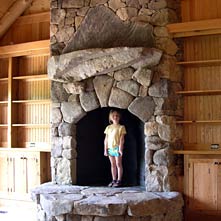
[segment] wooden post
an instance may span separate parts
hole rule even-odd
[[[19,0],[15,1],[8,10],[2,17],[0,20],[0,38],[4,35],[9,28],[22,13],[29,7],[33,0]]]
[[[11,148],[12,144],[12,116],[11,112],[12,114],[12,57],[9,58],[8,69],[8,148]]]

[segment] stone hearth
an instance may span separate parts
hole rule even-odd
[[[115,220],[125,221],[178,221],[182,220],[182,214],[183,200],[181,194],[176,192],[147,192],[138,187],[122,188],[112,188],[102,187],[96,188],[84,186],[78,186],[54,185],[49,183],[35,189],[32,193],[32,199],[38,204],[38,216],[39,220],[79,221],[86,221],[84,220],[93,221],[117,221]]]

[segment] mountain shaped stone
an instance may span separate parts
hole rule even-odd
[[[131,22],[123,22],[113,11],[108,8],[104,6],[97,6],[97,7],[90,9],[78,30],[75,33],[67,45],[63,50],[63,53],[66,53],[78,50],[93,48],[109,48],[122,46],[133,47],[140,47],[138,46],[147,47],[154,47],[153,27],[149,24],[143,24]]]

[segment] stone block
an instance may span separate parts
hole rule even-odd
[[[77,143],[76,144],[76,139],[75,139],[71,136],[66,136],[64,137],[63,138],[63,149],[76,149]]]
[[[114,11],[117,11],[117,9],[122,8],[123,8],[127,5],[120,0],[109,0],[108,3],[109,7]]]
[[[130,94],[120,89],[116,88],[113,87],[111,91],[111,92],[108,104],[111,107],[115,107],[125,109],[127,109],[131,102],[133,101],[134,97]]]
[[[134,72],[134,69],[129,67],[127,68],[126,68],[119,70],[115,72],[114,73],[114,79],[118,81],[127,80],[133,79],[132,78],[132,76]]]
[[[144,126],[144,133],[147,137],[148,136],[158,135],[158,123],[156,122],[146,122]]]
[[[73,212],[76,214],[85,215],[104,216],[117,216],[122,215],[125,213],[127,206],[126,201],[115,196],[105,197],[107,196],[91,196],[89,197],[81,200],[74,203],[74,208]]]
[[[67,83],[63,84],[63,86],[67,93],[72,94],[80,94],[85,90],[85,86],[84,82],[74,82],[70,83]]]
[[[70,213],[72,212],[74,201],[80,200],[84,197],[80,194],[65,194],[61,195],[57,194],[41,194],[40,198],[40,202],[42,207],[47,214],[47,215],[52,216],[59,216],[63,214]]]
[[[151,0],[149,4],[148,3],[148,8],[155,10],[157,10],[162,9],[167,7],[167,0],[161,0],[155,1],[157,0]]]
[[[124,219],[125,221],[124,216],[113,216],[105,217],[99,216],[95,216],[93,221],[124,221]]]
[[[64,90],[63,85],[62,83],[53,81],[51,83],[51,98],[52,102],[57,103],[55,102],[60,102],[67,101],[69,96],[67,92]]]
[[[82,108],[83,106],[84,111],[88,112],[93,110],[99,108],[99,102],[95,92],[93,91],[91,92],[85,92],[80,94],[80,101]]]
[[[69,160],[74,159],[76,159],[77,155],[76,149],[66,149],[62,151],[62,157],[63,157]]]
[[[102,76],[99,76],[95,77],[93,81],[95,90],[100,103],[101,108],[102,107],[106,107],[108,106],[108,102],[111,91],[112,85],[113,87],[114,80],[113,78],[106,75]]]
[[[156,11],[151,18],[151,24],[155,25],[156,26],[165,26],[170,23],[176,23],[178,21],[177,16],[175,11],[167,8],[164,9],[163,9]]]
[[[75,101],[77,102],[70,102],[72,103],[66,102],[62,102],[61,106],[61,110],[63,117],[64,121],[68,123],[76,123],[82,118],[86,115],[86,114],[81,105],[79,101]]]
[[[136,82],[132,80],[124,80],[119,82],[118,82],[116,86],[120,89],[127,92],[132,95],[136,97],[138,94],[139,93],[139,89],[140,85]]]
[[[62,116],[60,108],[52,108],[51,111],[51,123],[53,124],[57,124],[61,123],[62,119]]]
[[[142,85],[148,87],[150,85],[152,78],[152,71],[150,69],[146,68],[137,68],[139,69],[135,72],[134,73],[132,77],[135,80]]]
[[[149,87],[149,95],[155,97],[163,98],[164,97],[168,97],[169,93],[169,87],[168,80],[164,79],[161,79],[161,80],[153,84]]]
[[[128,108],[128,110],[136,116],[141,120],[144,122],[145,122],[150,119],[154,112],[155,106],[153,99],[150,97],[141,97],[137,98],[132,102]]]
[[[128,23],[123,22],[110,8],[101,5],[90,9],[84,19],[80,26],[67,45],[62,53],[67,53],[72,51],[85,49],[92,48],[109,48],[126,46],[129,47],[138,47],[136,46],[150,47],[154,46],[152,26],[148,24],[144,25]],[[132,17],[136,16],[138,12],[136,8],[128,7],[126,11],[128,17]],[[121,1],[119,0],[111,0],[114,1]],[[106,21],[104,23],[99,21]]]
[[[167,206],[168,200],[166,199],[164,199],[153,193],[148,192],[144,192],[142,193],[126,193],[118,194],[118,197],[122,199],[128,203],[128,205],[127,212],[129,216],[142,217],[147,216],[151,216],[161,214],[166,212],[167,210]]]
[[[62,122],[59,126],[58,128],[59,136],[63,137],[68,136],[75,136],[76,134],[76,126],[74,124],[70,124],[65,122]]]
[[[108,0],[91,0],[90,2],[90,6],[93,7],[97,5],[104,4],[108,2]]]
[[[159,166],[163,165],[164,166],[168,166],[168,167],[172,165],[173,163],[174,165],[174,155],[171,148],[167,148],[158,150],[154,153],[153,160],[154,164],[158,165]]]
[[[76,0],[72,1],[68,0],[63,0],[62,3],[62,8],[80,8],[84,7],[85,0]]]
[[[176,54],[178,50],[178,46],[176,44],[171,38],[165,37],[160,37],[156,39],[156,46],[160,49],[164,51],[166,53],[170,55],[174,55]]]

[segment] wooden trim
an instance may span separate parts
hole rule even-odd
[[[10,148],[12,143],[12,57],[9,58],[8,71],[8,148]]]
[[[7,78],[0,78],[0,81],[7,81],[9,79]]]
[[[0,39],[3,36],[10,27],[16,20],[31,4],[33,0],[19,0],[15,1],[3,16],[0,20]]]
[[[186,154],[191,155],[195,155],[195,154],[197,155],[202,154],[202,155],[206,154],[209,155],[207,154],[215,155],[220,154],[221,156],[221,150],[200,150],[202,151],[198,150],[174,150],[173,153],[176,154],[184,154],[184,155]]]
[[[0,147],[0,151],[10,151],[10,153],[15,152],[38,152],[36,153],[43,152],[51,152],[51,149],[49,148],[44,148],[28,147],[22,147],[18,148],[14,147],[10,148]]]
[[[214,60],[209,60],[193,61],[182,61],[175,63],[179,65],[190,66],[202,66],[206,65],[204,66],[213,65],[221,65],[221,59],[212,59]]]
[[[41,12],[43,13],[38,13],[32,14],[21,16],[16,20],[14,24],[15,26],[31,24],[36,23],[46,22],[50,22],[50,12]]]
[[[36,128],[40,128],[38,127],[43,128],[50,128],[50,124],[12,124],[13,127],[25,127]]]
[[[12,103],[33,103],[46,104],[50,104],[51,102],[51,100],[49,99],[40,99],[38,100],[13,100]]]
[[[7,101],[0,101],[0,104],[7,104],[9,102]]]
[[[177,124],[185,124],[200,123],[221,123],[221,120],[184,120],[182,121],[176,121]]]
[[[36,55],[40,54],[42,55],[44,54],[49,55],[50,51],[49,49],[50,41],[51,40],[39,40],[41,41],[36,41],[24,43],[17,44],[5,46],[0,47],[0,58],[9,57],[23,56],[23,55],[27,56],[28,55]]]
[[[176,94],[190,96],[195,96],[199,95],[197,96],[204,95],[217,95],[221,94],[221,90],[194,90],[192,91],[177,91]]]
[[[188,22],[171,24],[167,25],[167,27],[169,31],[173,36],[174,38],[183,37],[197,36],[204,35],[221,34],[221,19],[211,19],[207,20],[195,21]]]
[[[34,81],[37,80],[35,81],[44,80],[49,80],[48,76],[47,74],[43,74],[41,75],[29,75],[19,76],[13,77],[13,80],[30,80]]]

